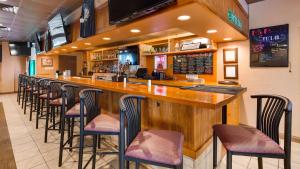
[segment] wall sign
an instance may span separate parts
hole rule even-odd
[[[238,65],[224,65],[224,79],[238,79]]]
[[[42,67],[52,67],[53,65],[53,59],[51,58],[41,58],[41,63]]]
[[[238,48],[232,48],[228,49],[223,49],[223,63],[226,64],[238,63]]]
[[[253,67],[288,67],[289,43],[289,26],[287,23],[286,25],[282,25],[262,28],[256,29],[251,29],[250,32],[250,66]]]
[[[241,29],[243,28],[243,24],[242,22],[238,17],[233,10],[229,9],[227,13],[228,20],[233,24],[239,28]]]

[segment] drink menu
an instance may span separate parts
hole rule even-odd
[[[194,54],[182,55],[178,55],[174,56],[173,62],[173,70],[174,74],[213,74],[213,53],[202,53],[198,54]]]

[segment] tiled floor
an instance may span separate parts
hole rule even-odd
[[[0,102],[3,102],[4,108],[13,149],[16,162],[18,169],[54,169],[58,168],[58,157],[59,139],[59,135],[57,131],[50,132],[48,143],[44,143],[44,136],[43,119],[40,124],[41,124],[39,129],[35,129],[35,120],[29,123],[29,112],[24,116],[23,111],[17,103],[15,94],[8,95],[0,95]],[[257,162],[256,158],[233,156],[233,169],[257,169]],[[103,157],[98,157],[97,164],[97,168],[102,169],[118,169],[117,160],[117,156],[105,156]],[[77,169],[78,152],[69,153],[68,151],[64,151],[63,165],[60,169]],[[300,144],[292,143],[292,169],[300,169]],[[283,164],[282,160],[264,159],[264,169],[272,169],[283,168]],[[212,163],[212,155],[208,154],[202,163]],[[221,169],[226,169],[226,161],[224,157],[219,167]],[[203,165],[202,169],[211,169],[207,167],[212,165]],[[188,163],[189,159],[185,158],[183,163]]]

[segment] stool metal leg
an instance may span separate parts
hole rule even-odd
[[[232,169],[232,153],[229,151],[227,151],[227,169]]]
[[[217,166],[217,136],[214,131],[213,136],[213,168],[216,168]]]
[[[258,167],[259,169],[263,169],[263,161],[262,157],[258,157]]]

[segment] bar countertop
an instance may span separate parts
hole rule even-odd
[[[75,84],[94,88],[127,94],[132,94],[145,96],[149,98],[171,102],[174,102],[182,104],[192,105],[196,105],[209,108],[219,108],[229,103],[237,97],[246,91],[246,90],[241,91],[239,94],[235,95],[210,92],[195,91],[189,90],[184,90],[177,87],[173,87],[156,85],[152,85],[151,90],[148,90],[147,85],[127,83],[125,87],[123,82],[116,82],[101,80],[94,80],[87,78],[73,77],[65,78],[61,77],[55,78],[55,76],[51,76],[39,75],[38,78],[48,78],[52,80],[58,80],[67,83]]]

